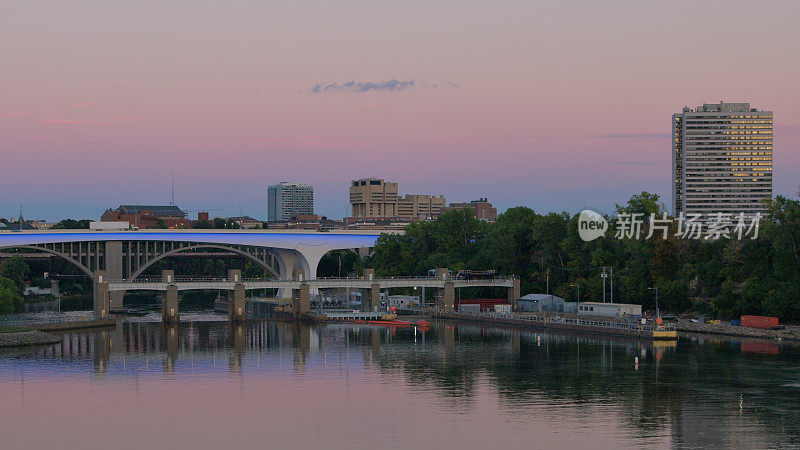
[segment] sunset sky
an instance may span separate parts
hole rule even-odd
[[[486,197],[502,210],[521,204],[540,211],[594,209],[606,212],[640,190],[655,192],[669,205],[671,115],[683,107],[721,101],[750,101],[754,107],[774,111],[774,193],[795,196],[800,179],[800,1],[746,1],[448,1],[138,1],[132,2],[3,0],[0,11],[0,217],[16,217],[21,203],[26,218],[98,218],[103,209],[125,203],[160,204],[170,201],[170,172],[174,170],[176,203],[189,210],[210,209],[223,216],[246,214],[266,218],[266,186],[284,180],[314,184],[317,213],[339,218],[346,213],[348,180],[372,176],[398,181],[400,193],[444,194],[449,202]]]

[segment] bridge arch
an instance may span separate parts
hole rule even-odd
[[[266,262],[257,258],[253,255],[239,249],[222,245],[210,244],[197,244],[179,248],[161,254],[145,263],[132,273],[129,280],[134,280],[146,270],[155,263],[169,257],[174,256],[182,252],[200,249],[216,249],[233,252],[251,261],[256,263],[273,275],[280,278],[280,274]]]
[[[66,254],[53,249],[31,245],[21,245],[14,248],[19,248],[30,249],[39,251],[57,256],[65,260],[81,270],[85,275],[91,279],[94,277],[92,270],[83,264]]]

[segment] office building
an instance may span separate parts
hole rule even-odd
[[[313,186],[299,183],[282,182],[268,187],[268,214],[267,218],[268,222],[287,221],[299,215],[309,215],[314,214],[314,197]]]
[[[773,115],[771,111],[763,111],[752,108],[749,103],[721,103],[705,104],[694,109],[686,107],[672,118],[672,157],[673,161],[672,196],[674,215],[687,214],[700,214],[705,222],[711,220],[719,213],[730,214],[732,218],[743,212],[749,217],[757,213],[765,214],[764,200],[772,198],[772,185]]]
[[[432,219],[440,215],[444,210],[446,203],[445,197],[422,194],[408,194],[403,197],[398,196],[398,183],[375,178],[366,178],[351,181],[350,194],[351,214],[353,218],[396,218],[410,220],[423,220]]]

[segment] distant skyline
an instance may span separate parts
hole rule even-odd
[[[800,2],[636,2],[416,1],[381,3],[363,1],[231,2],[44,2],[9,0],[0,3],[0,162],[0,217],[17,217],[21,203],[25,218],[99,218],[103,210],[125,204],[169,204],[171,173],[174,169],[176,204],[188,210],[218,210],[211,215],[245,215],[266,219],[268,186],[286,180],[314,185],[316,213],[336,218],[347,214],[349,180],[373,176],[398,182],[402,193],[443,194],[450,203],[486,197],[501,211],[518,204],[539,210],[577,212],[585,208],[608,212],[642,189],[659,194],[669,208],[671,168],[671,114],[705,103],[749,101],[756,108],[774,111],[774,194],[796,197],[800,176],[800,68],[798,57]]]

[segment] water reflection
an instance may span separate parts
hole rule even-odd
[[[206,392],[223,389],[231,375],[242,385],[272,391],[275,386],[301,397],[315,391],[309,401],[331,402],[351,414],[366,414],[352,404],[383,399],[393,412],[383,421],[369,413],[370,420],[389,428],[399,426],[397,415],[416,415],[421,405],[408,399],[423,398],[424,409],[444,414],[441,420],[452,428],[438,433],[460,432],[453,442],[488,429],[508,434],[497,438],[508,444],[515,444],[514,438],[536,431],[555,440],[542,440],[542,446],[588,443],[597,438],[616,445],[674,445],[703,447],[799,445],[800,351],[773,343],[741,342],[720,338],[696,338],[669,344],[627,339],[538,332],[440,322],[427,331],[342,324],[322,326],[264,321],[241,324],[222,322],[187,322],[169,325],[141,322],[121,323],[112,328],[64,333],[60,344],[9,353],[0,359],[0,397],[15,402],[9,393],[26,386],[24,373],[55,382],[65,378],[79,386],[86,377],[122,386],[130,380],[160,379],[192,382],[199,375]],[[348,442],[345,435],[328,436],[322,433],[311,444]],[[561,435],[553,427],[583,431],[587,437]],[[232,398],[223,408],[234,408],[248,400]],[[395,444],[418,442],[405,435],[397,435]],[[452,422],[447,414],[456,414],[466,423]],[[343,396],[331,386],[339,386],[348,394]]]

